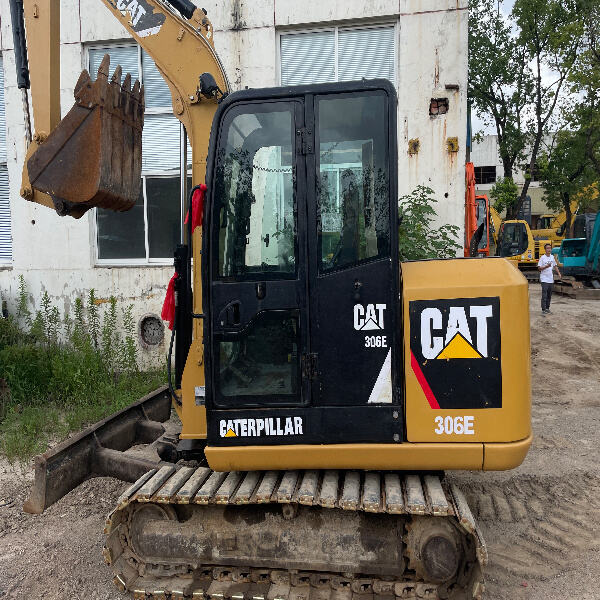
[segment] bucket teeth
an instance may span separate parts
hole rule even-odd
[[[91,85],[91,79],[88,71],[84,69],[81,73],[76,84],[74,88],[74,93],[76,100],[79,100],[79,96],[82,90],[89,84]]]
[[[120,66],[118,66],[113,75],[111,79],[110,88],[110,97],[112,101],[110,104],[113,108],[113,109],[117,109],[122,104],[121,97],[121,75],[122,71]]]
[[[121,65],[117,65],[111,79],[111,82],[116,83],[120,86],[121,82],[122,74],[122,69]]]
[[[132,94],[135,100],[139,102],[140,94],[140,88],[141,86],[139,80],[136,79],[132,90]]]
[[[122,87],[122,91],[125,92],[130,93],[131,91],[131,74],[127,73],[123,82]]]
[[[99,78],[102,76],[108,78],[110,67],[110,56],[107,52],[104,56],[98,69],[98,73],[97,77]]]
[[[110,56],[106,53],[99,67],[96,81],[92,80],[88,71],[82,71],[74,89],[75,105],[42,145],[29,159],[28,166],[31,183],[34,188],[51,196],[59,213],[79,217],[89,208],[97,206],[117,211],[127,210],[134,205],[139,195],[141,168],[141,149],[144,114],[143,86],[137,79],[132,87],[132,75],[127,73],[122,82],[123,68],[118,64],[110,77]],[[81,172],[90,176],[82,179]]]
[[[132,92],[133,101],[132,112],[132,117],[134,121],[137,121],[140,116],[143,118],[143,112],[140,113],[140,106],[143,95],[143,89],[139,81],[140,80],[136,80],[133,87]]]

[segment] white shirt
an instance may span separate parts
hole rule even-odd
[[[553,283],[554,279],[553,272],[554,267],[558,265],[553,255],[547,256],[545,254],[539,258],[538,267],[543,267],[551,263],[552,267],[540,271],[540,281],[546,283]]]

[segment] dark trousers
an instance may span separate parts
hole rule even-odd
[[[549,310],[552,295],[553,283],[549,283],[541,282],[542,291],[541,302],[541,306],[542,310]]]

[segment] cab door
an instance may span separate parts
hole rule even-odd
[[[329,84],[243,92],[231,96],[217,113],[209,164],[210,180],[208,261],[211,270],[205,294],[208,316],[205,332],[211,351],[205,354],[208,374],[206,393],[208,445],[221,446],[401,442],[404,438],[397,372],[396,336],[399,322],[395,129],[395,92],[388,81]]]
[[[221,409],[238,408],[299,406],[308,402],[309,394],[301,374],[301,357],[306,351],[308,340],[308,320],[306,303],[305,244],[305,216],[298,206],[304,206],[304,164],[295,132],[303,126],[303,104],[301,100],[238,103],[229,108],[222,118],[214,168],[213,212],[211,218],[210,337],[211,349],[209,360],[212,364],[211,396],[214,406]]]
[[[396,334],[398,326],[398,261],[395,139],[392,132],[396,124],[389,106],[393,99],[383,89],[358,92],[316,95],[306,104],[313,112],[307,120],[314,121],[314,154],[308,158],[309,198],[309,293],[311,324],[311,349],[314,365],[311,387],[314,406],[324,407],[332,422],[344,423],[348,431],[352,430],[357,441],[378,441],[384,437],[383,422],[391,422],[393,412],[397,419],[394,429],[400,436],[400,411],[390,409],[399,402],[396,380]]]

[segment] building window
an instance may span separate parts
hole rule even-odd
[[[183,133],[181,124],[172,113],[171,96],[170,91],[151,57],[137,45],[128,44],[89,48],[89,73],[95,79],[100,63],[107,52],[111,57],[111,75],[118,63],[122,66],[123,74],[131,73],[133,82],[137,77],[144,86],[146,108],[142,138],[142,184],[139,198],[134,207],[126,213],[116,213],[103,209],[96,209],[97,263],[124,263],[128,264],[149,263],[171,263],[175,247],[180,241],[183,213],[180,180],[180,146]],[[188,165],[191,165],[191,149],[188,144]]]
[[[364,78],[385,78],[395,83],[395,27],[391,25],[354,28],[346,28],[338,27],[307,32],[280,34],[281,85],[297,85],[315,83],[358,80]]]
[[[539,166],[537,163],[534,163],[533,169],[532,169],[530,178],[532,183],[533,182],[539,182],[540,180],[541,174]],[[525,174],[526,178],[529,177],[530,170],[529,169],[529,165],[525,165]]]
[[[12,260],[12,247],[11,226],[10,203],[9,186],[7,164],[6,123],[5,114],[4,87],[4,77],[2,56],[0,56],[0,264],[10,264]]]
[[[495,183],[496,181],[496,168],[495,164],[490,166],[486,166],[474,167],[476,185]]]

